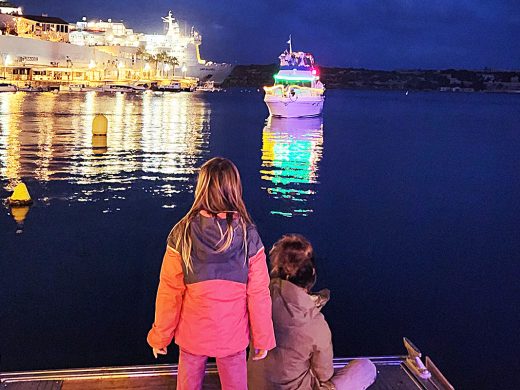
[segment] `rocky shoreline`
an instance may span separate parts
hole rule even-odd
[[[364,89],[389,90],[475,92],[483,91],[488,92],[520,92],[520,71],[480,70],[461,70],[457,69],[435,70],[398,70],[390,71],[355,68],[320,67],[321,79],[328,89]],[[278,65],[274,64],[266,65],[237,65],[223,83],[223,87],[249,87],[260,88],[265,85],[271,85],[273,81],[273,76],[278,70]]]

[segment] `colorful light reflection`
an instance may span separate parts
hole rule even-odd
[[[285,118],[269,118],[263,130],[262,163],[261,178],[270,184],[264,188],[272,198],[280,200],[279,209],[270,211],[271,213],[287,217],[306,216],[313,212],[311,201],[316,193],[316,189],[319,183],[318,178],[319,163],[323,154],[323,132],[322,117],[293,119]]]

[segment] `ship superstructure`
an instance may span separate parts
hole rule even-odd
[[[88,21],[84,18],[75,24],[75,30],[69,34],[70,43],[82,46],[110,46],[139,48],[148,55],[155,56],[163,54],[176,59],[175,73],[190,77],[195,77],[203,81],[211,80],[218,84],[222,83],[232,69],[232,65],[223,63],[215,63],[211,61],[206,61],[201,58],[199,47],[202,42],[202,36],[193,26],[188,33],[184,33],[181,29],[178,21],[169,10],[168,15],[162,18],[166,28],[165,34],[150,34],[138,33],[128,28],[121,22],[110,20]]]

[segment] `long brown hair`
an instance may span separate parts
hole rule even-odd
[[[221,243],[216,249],[220,254],[230,247],[234,236],[234,230],[232,224],[235,212],[239,214],[239,220],[243,233],[243,247],[245,251],[245,262],[247,258],[247,227],[253,223],[242,198],[242,186],[239,172],[237,168],[230,160],[220,157],[215,157],[204,163],[200,169],[195,192],[195,198],[192,206],[186,215],[173,227],[168,239],[168,244],[180,252],[187,270],[191,270],[191,256],[192,242],[190,234],[190,226],[192,219],[203,210],[215,217],[220,213],[226,213],[227,226],[225,232],[221,231],[221,238],[217,244]]]

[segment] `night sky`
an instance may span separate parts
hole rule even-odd
[[[293,49],[313,52],[318,63],[328,66],[361,67],[375,69],[402,69],[423,68],[436,69],[455,68],[478,69],[520,69],[520,0],[385,0],[347,1],[325,0],[318,1],[268,0],[184,0],[180,1],[150,0],[20,0],[13,2],[23,6],[25,14],[38,14],[45,13],[74,22],[85,16],[92,18],[123,20],[128,27],[148,33],[162,32],[161,16],[165,16],[170,9],[179,20],[187,22],[188,29],[193,25],[203,34],[202,56],[207,59],[242,64],[263,64],[275,62],[279,53],[285,48],[289,33],[293,38]]]

